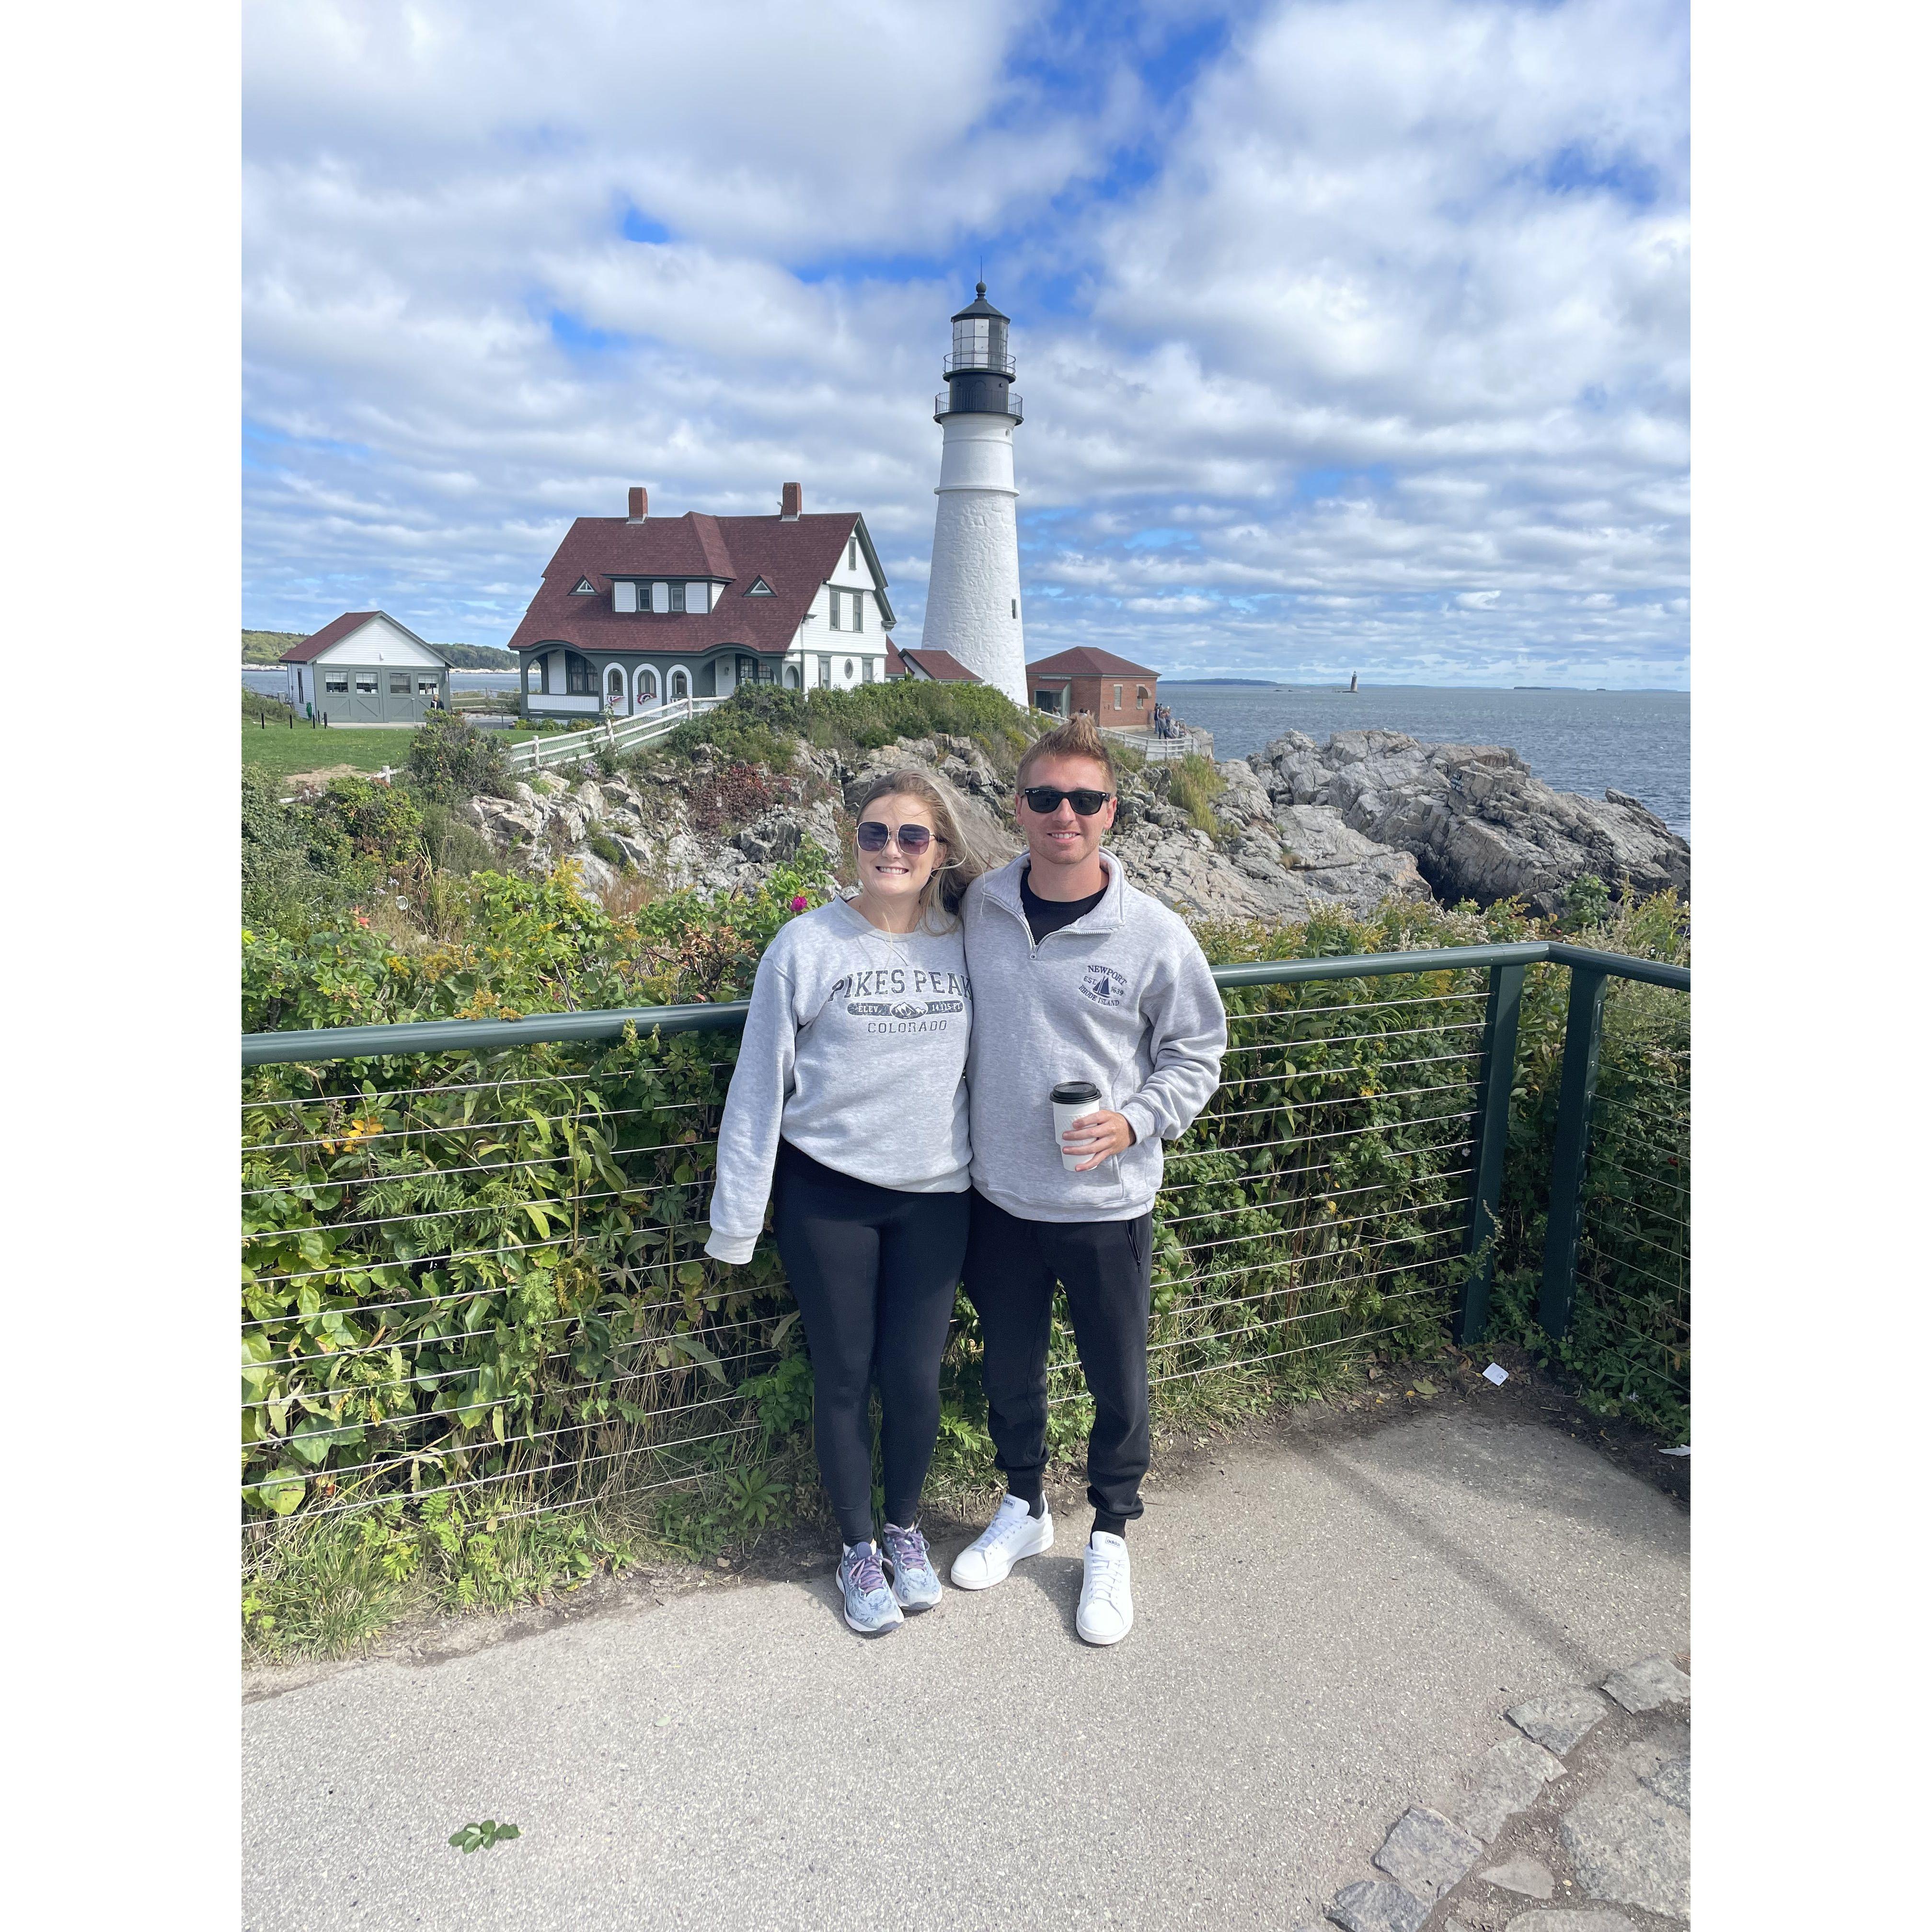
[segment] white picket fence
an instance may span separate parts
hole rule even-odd
[[[628,718],[605,719],[585,730],[559,736],[539,736],[510,748],[506,756],[512,771],[530,772],[570,764],[606,749],[617,752],[634,749],[664,736],[684,722],[716,708],[723,700],[714,698],[680,698]]]

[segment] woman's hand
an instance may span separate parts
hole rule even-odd
[[[1085,1172],[1132,1146],[1136,1138],[1132,1125],[1121,1114],[1101,1109],[1076,1120],[1061,1138],[1064,1151],[1081,1159],[1075,1172]]]

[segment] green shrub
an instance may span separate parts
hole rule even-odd
[[[592,853],[606,864],[620,870],[628,862],[622,850],[608,834],[600,827],[590,831],[586,842]]]
[[[1019,754],[1037,734],[1036,724],[1000,692],[988,686],[905,680],[838,690],[814,690],[808,696],[809,733],[815,742],[841,748],[876,749],[901,738],[929,737],[938,733],[970,737],[980,745],[1000,770],[1008,774],[1016,769]]]
[[[473,730],[453,713],[434,714],[411,735],[406,770],[406,783],[426,800],[452,805],[475,794],[508,796],[512,782],[504,746],[500,734],[486,730]]]
[[[429,861],[440,872],[464,875],[494,868],[497,862],[494,850],[482,833],[447,806],[428,803],[421,808],[422,842]]]
[[[790,764],[794,748],[806,731],[806,704],[802,693],[760,682],[741,686],[726,703],[676,728],[651,748],[654,753],[682,759],[694,758],[704,745],[715,746],[730,763],[766,765],[781,770]]]
[[[1226,781],[1210,759],[1191,752],[1169,766],[1168,800],[1186,814],[1195,827],[1216,838],[1224,835],[1226,829],[1212,812],[1212,802],[1226,788]]]
[[[265,717],[268,728],[286,728],[295,722],[306,724],[293,707],[280,698],[259,694],[244,686],[242,690],[242,716],[244,726],[258,726]]]

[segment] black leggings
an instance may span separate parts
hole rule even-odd
[[[969,1193],[915,1193],[884,1189],[830,1169],[781,1139],[774,1179],[776,1240],[803,1320],[814,1376],[816,1449],[821,1476],[848,1544],[873,1536],[869,1388],[875,1374],[882,1399],[880,1439],[886,1521],[911,1526],[938,1433],[938,1376],[968,1240]]]

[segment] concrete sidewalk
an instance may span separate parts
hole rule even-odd
[[[345,1670],[244,1709],[244,1925],[253,1932],[357,1928],[806,1927],[937,1923],[962,1928],[1287,1926],[1313,1920],[1418,1794],[1444,1789],[1494,1741],[1504,1708],[1647,1655],[1688,1648],[1688,1516],[1682,1508],[1559,1430],[1451,1406],[1396,1418],[1370,1433],[1309,1432],[1229,1448],[1184,1485],[1155,1487],[1132,1538],[1137,1628],[1124,1646],[1095,1652],[1072,1634],[1086,1512],[1062,1515],[1056,1548],[982,1595],[950,1592],[939,1610],[871,1644],[844,1630],[827,1577],[694,1594],[556,1628],[429,1667],[388,1661]],[[487,1816],[518,1823],[520,1838],[465,1856],[446,1843],[452,1831]]]

